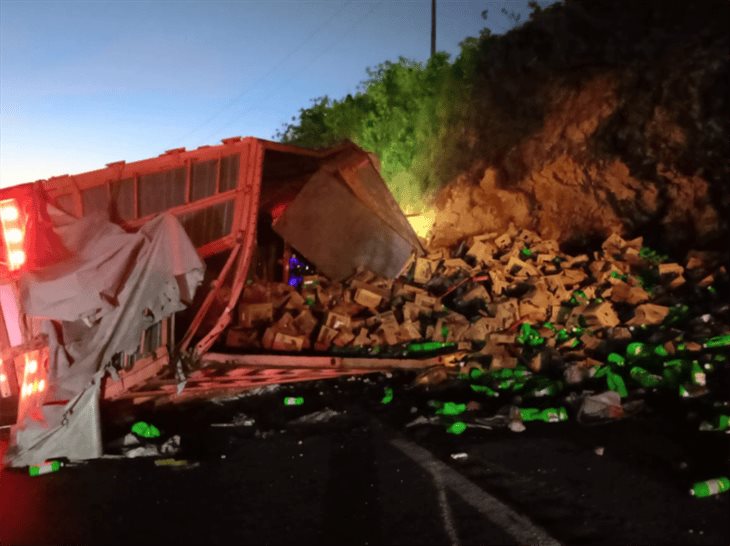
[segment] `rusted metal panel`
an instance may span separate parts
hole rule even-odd
[[[444,357],[440,356],[423,359],[377,358],[349,357],[321,355],[243,354],[208,353],[202,357],[203,365],[229,364],[238,366],[270,368],[295,368],[346,369],[369,369],[380,370],[397,368],[402,369],[422,369],[445,363]]]
[[[143,385],[166,369],[169,363],[169,355],[166,348],[162,347],[157,350],[153,356],[137,361],[130,371],[121,371],[119,374],[119,380],[114,380],[110,378],[106,379],[104,385],[103,398],[109,400],[116,400],[124,397],[124,393],[139,386]]]
[[[351,192],[346,185],[334,175],[320,169],[307,183],[273,226],[275,231],[327,276],[333,280],[340,280],[353,274],[358,267],[364,267],[386,277],[395,277],[409,258],[414,249],[412,243],[398,233]]]
[[[135,390],[124,393],[118,400],[131,399],[136,403],[154,400],[156,405],[175,404],[187,402],[194,399],[236,395],[246,391],[268,385],[294,383],[332,379],[339,377],[376,373],[380,370],[367,369],[330,370],[322,369],[261,369],[242,368],[236,370],[236,377],[214,377],[201,374],[194,377],[189,378],[187,387],[181,392],[177,394],[177,385],[171,382],[164,384],[152,384],[145,390]]]
[[[326,164],[326,168],[335,170],[361,202],[402,237],[406,239],[419,254],[424,252],[417,235],[403,213],[400,207],[385,183],[373,161],[373,156],[357,148],[349,148],[336,156]]]

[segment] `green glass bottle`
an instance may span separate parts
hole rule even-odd
[[[457,421],[451,425],[447,428],[446,432],[450,434],[459,435],[463,433],[467,428],[467,424],[461,421]]]
[[[630,374],[633,379],[643,387],[648,388],[654,388],[660,386],[663,380],[663,378],[657,375],[652,374],[643,368],[636,366],[631,368]]]
[[[458,415],[466,411],[466,404],[463,404],[451,402],[445,402],[436,412],[437,415],[447,415],[451,416]]]
[[[691,370],[691,380],[693,384],[701,386],[706,386],[706,375],[703,369],[700,365],[698,361],[692,361]]]
[[[628,345],[626,350],[626,354],[629,359],[636,359],[647,355],[652,351],[645,343],[637,342],[633,342]]]
[[[498,397],[499,393],[487,386],[483,385],[475,385],[470,385],[471,390],[478,393],[482,393],[490,397]]]
[[[160,436],[160,432],[158,428],[151,424],[149,424],[143,421],[139,421],[132,424],[131,431],[138,436],[145,438],[157,438]]]
[[[53,460],[55,461],[46,461],[40,465],[33,465],[29,466],[29,476],[34,477],[59,471],[62,466],[62,462]]]
[[[625,365],[625,361],[624,357],[617,353],[610,353],[607,358],[608,362],[617,366],[622,367]]]
[[[452,342],[448,342],[430,341],[432,342],[416,343],[412,343],[407,346],[407,352],[410,353],[427,352],[447,348],[455,347],[456,343]]]
[[[730,490],[730,479],[726,477],[718,477],[720,478],[711,479],[695,483],[690,490],[690,495],[702,498],[711,496],[726,492],[726,491]]]
[[[619,396],[623,398],[628,396],[628,392],[623,379],[620,375],[619,375],[610,371],[606,375],[607,381],[607,385],[608,389],[617,392]]]
[[[531,390],[529,394],[533,397],[546,397],[555,396],[561,392],[562,388],[562,383],[558,381],[544,381],[539,385],[535,387]]]
[[[547,408],[543,410],[536,408],[520,408],[519,410],[520,416],[523,422],[536,421],[551,422],[549,423],[566,421],[568,417],[566,409],[563,406],[558,408]]]
[[[730,334],[714,337],[708,340],[704,344],[704,348],[715,348],[730,347]]]

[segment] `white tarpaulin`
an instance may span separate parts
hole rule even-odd
[[[23,277],[20,293],[26,315],[48,319],[43,327],[48,337],[50,353],[47,390],[39,411],[29,413],[14,427],[13,442],[6,456],[12,467],[39,463],[50,457],[93,458],[101,455],[98,415],[99,386],[105,367],[117,353],[133,354],[138,346],[142,331],[170,315],[185,308],[203,279],[205,266],[178,220],[168,213],[155,218],[135,233],[129,233],[99,215],[73,220],[56,215],[54,219],[57,233],[73,257],[62,263]],[[61,400],[69,400],[66,404],[57,404]]]

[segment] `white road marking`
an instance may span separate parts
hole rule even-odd
[[[417,463],[432,475],[439,474],[441,484],[455,493],[487,519],[498,526],[513,538],[519,544],[559,546],[559,542],[548,534],[545,530],[535,524],[526,517],[518,513],[445,464],[435,458],[429,451],[403,439],[393,439],[391,444]]]
[[[449,542],[451,546],[460,546],[457,530],[454,524],[453,517],[450,505],[449,505],[441,473],[433,470],[429,469],[431,473],[437,490],[439,506],[441,511],[442,518],[446,532],[449,538]]]

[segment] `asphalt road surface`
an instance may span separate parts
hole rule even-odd
[[[23,470],[0,469],[0,544],[577,544],[730,544],[730,493],[700,500],[687,494],[692,482],[729,473],[730,435],[696,432],[696,424],[686,418],[692,407],[664,410],[660,404],[623,421],[589,427],[573,423],[528,423],[524,433],[470,428],[458,436],[445,433],[446,423],[405,426],[420,416],[433,416],[428,400],[458,399],[460,392],[408,389],[407,378],[375,376],[287,386],[254,395],[163,410],[139,407],[134,416],[116,409],[105,417],[104,435],[110,454],[115,452],[114,440],[125,435],[133,418],[143,418],[161,428],[160,443],[175,433],[181,436],[181,448],[174,458],[188,462],[179,467],[155,466],[156,457],[106,458],[63,468],[58,473],[32,478]],[[285,395],[304,396],[304,405],[286,408],[282,402]],[[388,406],[380,403],[385,384],[394,386],[395,398]],[[8,437],[0,436],[0,452]]]

